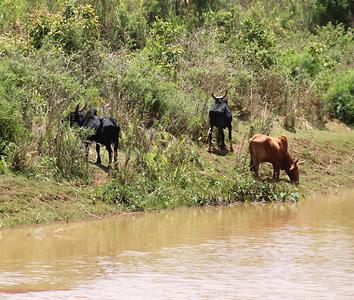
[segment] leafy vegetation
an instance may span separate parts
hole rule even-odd
[[[282,130],[295,132],[305,123],[313,127],[324,128],[329,118],[337,118],[349,125],[353,125],[354,106],[353,53],[352,9],[350,1],[309,0],[305,1],[225,1],[119,0],[85,1],[20,0],[0,2],[0,173],[15,172],[42,180],[64,181],[82,188],[96,181],[92,166],[85,163],[79,129],[72,129],[62,120],[79,103],[97,107],[100,115],[116,116],[122,126],[122,138],[119,170],[111,173],[105,184],[95,188],[91,196],[127,210],[144,210],[179,206],[220,204],[236,201],[297,199],[298,193],[292,186],[255,181],[245,166],[236,164],[223,176],[213,169],[201,152],[208,124],[208,108],[212,102],[211,93],[221,94],[228,89],[229,104],[234,113],[234,124],[237,146],[254,132],[273,134],[280,123]],[[241,119],[247,128],[241,135],[239,128]],[[228,154],[225,159],[233,159]]]
[[[342,74],[336,78],[328,90],[327,99],[329,111],[336,117],[344,122],[348,124],[354,124],[354,70],[348,70],[348,72]]]

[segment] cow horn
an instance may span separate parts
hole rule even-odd
[[[80,111],[84,111],[87,107],[87,101],[84,106]]]
[[[293,164],[296,165],[298,163],[299,159],[297,158],[294,162]]]
[[[228,92],[228,90],[226,90],[225,95],[222,97],[225,98],[227,96]]]
[[[80,111],[79,110],[80,103],[78,104],[77,105],[75,111],[76,112]]]
[[[218,98],[213,94],[215,93],[212,93],[212,97],[216,100],[218,100]]]

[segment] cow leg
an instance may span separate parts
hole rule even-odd
[[[223,129],[220,127],[218,127],[218,131],[217,140],[219,150],[221,150],[223,148],[224,144],[224,138]]]
[[[253,169],[256,177],[258,178],[259,176],[259,163],[255,162],[253,162]]]
[[[280,168],[277,168],[279,167],[273,165],[273,178],[275,181],[279,181],[280,173]]]
[[[108,152],[109,156],[108,170],[111,166],[112,160],[112,151],[111,144],[107,144],[109,145],[106,145],[106,148]]]
[[[114,144],[114,162],[115,166],[117,166],[118,152],[118,148],[119,144],[118,139]]]
[[[89,154],[89,143],[85,143],[85,158],[86,162],[88,162]]]
[[[251,171],[254,172],[255,172],[254,164],[252,160],[252,159],[251,157],[249,166]]]
[[[221,141],[222,149],[226,149],[225,140],[225,136],[223,128],[221,131]]]
[[[232,125],[230,125],[229,127],[228,125],[229,140],[230,147],[230,151],[233,151],[232,142]]]
[[[259,177],[259,172],[258,174],[259,166],[260,162],[256,160],[254,154],[253,156],[251,152],[250,166],[250,170],[253,171],[256,177]]]
[[[208,131],[208,152],[211,152],[212,134],[213,128],[213,126],[210,126],[209,130]]]
[[[96,149],[97,155],[97,159],[96,163],[99,164],[101,164],[100,149],[100,144],[96,143]]]

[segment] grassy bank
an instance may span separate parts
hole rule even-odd
[[[238,201],[256,201],[293,200],[318,190],[337,188],[352,183],[352,165],[353,134],[346,126],[354,126],[353,18],[349,1],[308,0],[198,1],[127,0],[91,1],[18,0],[0,3],[0,217],[3,225],[71,220],[114,213],[146,211],[184,206],[222,205]],[[103,169],[86,162],[81,140],[89,133],[85,130],[70,127],[63,120],[78,104],[82,105],[97,108],[98,115],[115,117],[121,126],[119,170],[108,173]],[[247,141],[252,133],[275,134],[285,133],[289,137],[290,149],[303,161],[299,190],[284,180],[274,185],[269,179],[270,168],[262,169],[264,181],[256,181],[248,171]],[[220,94],[226,91],[234,119],[235,152],[223,155],[207,154],[204,143],[208,124],[208,110],[213,102],[211,94]],[[333,119],[339,119],[344,125],[325,122]]]
[[[95,175],[93,181],[88,185],[84,185],[51,181],[25,177],[11,173],[0,175],[0,213],[1,227],[7,227],[20,224],[48,223],[58,221],[72,221],[82,219],[95,218],[132,211],[138,211],[182,206],[226,204],[241,200],[255,200],[247,197],[257,197],[257,193],[263,197],[272,193],[273,197],[285,192],[286,196],[299,194],[303,197],[318,192],[333,192],[346,186],[352,186],[354,182],[354,170],[353,166],[354,154],[354,135],[352,130],[342,124],[331,122],[322,130],[310,128],[299,130],[295,133],[285,132],[279,127],[275,127],[273,134],[284,133],[288,136],[291,151],[304,162],[300,168],[300,185],[297,189],[289,183],[286,174],[282,173],[280,183],[271,183],[272,167],[264,164],[261,168],[261,176],[265,182],[255,182],[247,169],[249,159],[247,154],[249,126],[243,123],[238,124],[238,129],[235,133],[236,139],[235,152],[224,155],[211,154],[207,153],[205,145],[191,145],[194,149],[199,161],[199,166],[197,170],[191,171],[195,166],[193,162],[182,172],[186,178],[192,182],[183,186],[176,184],[170,192],[171,186],[162,179],[150,194],[140,194],[148,189],[149,181],[140,182],[141,186],[122,186],[125,190],[126,200],[114,201],[114,197],[107,200],[107,196],[117,175],[113,173],[109,174],[92,164],[88,167]],[[121,158],[121,169],[125,161],[126,153],[122,153]],[[208,185],[205,189],[201,189],[199,180]],[[137,191],[138,195],[128,194],[133,191]],[[126,169],[122,169],[120,173],[126,173]],[[270,186],[280,189],[274,191]]]

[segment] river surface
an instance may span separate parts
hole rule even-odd
[[[0,231],[0,299],[240,299],[354,299],[354,190],[333,197],[321,196],[298,203],[276,204],[238,205],[230,207],[180,209],[155,213],[123,216],[88,222],[19,228]]]

